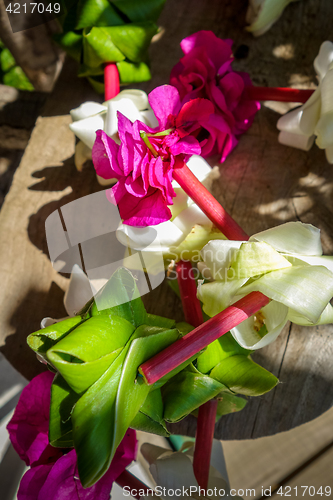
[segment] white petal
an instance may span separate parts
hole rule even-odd
[[[256,37],[266,32],[270,28],[273,23],[277,21],[282,14],[284,9],[290,2],[295,0],[265,0],[265,2],[260,5],[260,9],[258,9],[258,2],[256,2],[253,13],[257,12],[257,17],[255,18],[250,26],[245,29],[252,32]]]
[[[107,101],[108,109],[107,116],[105,122],[104,130],[106,134],[113,138],[113,136],[117,134],[118,130],[118,125],[117,112],[123,113],[122,114],[134,123],[137,120],[141,120],[141,114],[135,104],[131,99],[125,98],[119,99],[114,99]]]
[[[208,316],[212,317],[225,309],[232,303],[234,298],[239,293],[239,289],[249,280],[245,278],[243,279],[228,281],[214,281],[216,282],[202,284],[200,281],[198,285],[197,296],[203,303],[203,310]]]
[[[297,267],[293,266],[289,268],[271,272],[264,275],[249,285],[245,285],[242,289],[242,294],[247,294],[253,291],[259,291],[268,297],[284,304],[293,309],[313,323],[317,322],[323,311],[333,296],[333,275],[329,270],[322,266],[305,266]]]
[[[329,302],[320,317],[316,323],[312,323],[303,316],[298,313],[294,310],[293,309],[289,309],[288,318],[290,321],[296,324],[304,326],[311,326],[325,324],[333,323],[333,308],[331,304]]]
[[[328,147],[333,145],[333,64],[331,64],[328,71],[323,80],[321,84],[321,115],[319,120],[315,129],[316,143],[320,149],[324,149]]]
[[[187,165],[188,167],[201,183],[202,182],[208,177],[212,170],[210,166],[201,156],[197,155],[192,155],[190,159],[188,160]],[[176,181],[172,181],[172,185],[175,189],[180,187],[178,183]]]
[[[183,232],[171,221],[167,221],[153,227],[148,226],[142,228],[121,224],[117,230],[116,235],[118,240],[124,245],[136,250],[144,250],[153,252],[160,251],[168,252],[170,246],[177,246],[185,237]]]
[[[278,139],[279,143],[287,146],[306,151],[309,151],[313,145],[315,139],[315,135],[308,136],[282,131],[279,134]]]
[[[64,297],[64,305],[67,312],[70,316],[73,316],[79,312],[84,306],[93,296],[93,294],[88,277],[76,263],[73,267],[70,280],[69,285]]]
[[[321,90],[319,86],[304,105],[293,110],[280,117],[277,123],[277,128],[281,131],[287,132],[299,135],[304,135],[310,137],[314,134],[315,128],[320,116],[321,104]]]
[[[111,101],[118,101],[124,98],[131,100],[138,110],[141,111],[145,110],[149,108],[148,96],[147,95],[144,91],[137,89],[127,89],[122,91],[117,95],[117,96],[110,100],[105,102],[104,105],[106,105]]]
[[[91,150],[96,138],[96,131],[101,129],[102,131],[104,128],[106,114],[104,113],[87,118],[82,120],[76,121],[69,125],[70,128],[79,139],[84,142]]]
[[[203,226],[212,227],[212,223],[206,215],[202,211],[197,205],[193,204],[184,210],[173,220],[173,224],[177,226],[180,230],[183,233],[184,237],[188,235],[192,229],[195,224]]]
[[[151,108],[147,109],[149,110],[141,111],[141,121],[142,121],[147,125],[152,128],[155,128],[159,126],[158,120],[157,119],[154,113]]]
[[[333,273],[333,256],[311,256],[296,254],[285,254],[284,256],[294,265],[298,266],[304,263],[314,266],[324,266]]]
[[[194,475],[192,463],[189,457],[183,453],[176,452],[171,454],[164,454],[150,466],[150,471],[156,483],[163,488],[175,490],[179,488],[183,488],[188,489],[195,486],[198,487],[198,484]],[[174,499],[178,498],[175,494]],[[173,496],[169,496],[168,498],[173,498]]]
[[[99,113],[103,113],[103,112],[107,111],[107,107],[98,103],[89,101],[87,101],[79,106],[79,107],[71,110],[70,113],[73,121],[81,120],[92,116]]]
[[[260,336],[255,329],[254,324],[254,316],[252,316],[238,325],[238,326],[230,330],[235,339],[243,348],[251,350],[259,349],[273,342],[280,333],[287,322],[288,318],[288,307],[276,301],[273,301],[260,310],[264,316],[265,322],[268,332],[264,337]]]
[[[328,67],[333,61],[333,43],[329,41],[324,41],[321,46],[318,54],[314,61],[314,67],[317,74],[320,80],[321,81],[327,73]]]
[[[250,237],[250,241],[264,241],[272,246],[278,251],[292,254],[313,255],[322,255],[322,248],[320,238],[320,230],[312,225],[299,222],[289,222],[255,234]]]
[[[50,317],[46,317],[42,319],[40,324],[41,326],[41,328],[45,328],[54,324],[58,322],[59,320],[54,319]]]
[[[328,163],[333,164],[333,145],[328,147],[325,150],[326,158],[328,162]]]
[[[201,250],[201,254],[205,263],[209,268],[214,279],[221,280],[227,279],[227,272],[229,268],[231,262],[234,256],[242,244],[242,241],[224,240],[212,240]]]

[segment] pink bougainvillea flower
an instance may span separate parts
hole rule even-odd
[[[49,412],[50,404],[50,391],[54,375],[49,372],[44,372],[33,379],[23,391],[13,416],[7,427],[13,446],[23,460],[31,467],[22,478],[18,493],[18,500],[108,500],[113,483],[129,464],[135,459],[137,444],[135,430],[129,429],[117,450],[109,469],[101,479],[90,488],[83,489],[78,476],[76,453],[74,449],[66,450],[52,447],[48,441]]]
[[[184,55],[180,61],[172,70],[170,80],[171,85],[175,86],[179,91],[182,102],[197,98],[207,98],[214,104],[215,110],[205,125],[208,134],[206,140],[201,142],[202,150],[202,156],[206,157],[212,154],[220,153],[222,163],[238,142],[238,137],[247,130],[252,124],[254,117],[260,106],[258,102],[244,99],[243,93],[245,86],[253,85],[247,73],[233,71],[231,66],[233,59],[231,47],[233,40],[223,40],[219,38],[211,31],[200,31],[182,40],[181,45]]]
[[[92,152],[92,157],[97,174],[105,179],[112,178],[118,179],[117,183],[109,192],[109,199],[117,204],[124,223],[133,226],[142,226],[155,225],[170,219],[172,215],[167,205],[172,205],[175,194],[172,184],[173,170],[180,167],[194,154],[201,154],[201,145],[196,137],[205,126],[214,110],[213,104],[206,99],[198,98],[188,101],[182,105],[177,89],[168,85],[164,85],[153,90],[149,95],[149,102],[160,125],[156,129],[152,129],[140,121],[132,122],[120,113],[118,113],[118,132],[121,143],[119,145],[102,131],[97,131],[97,136]]]

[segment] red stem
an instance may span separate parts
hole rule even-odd
[[[125,469],[116,480],[116,483],[122,488],[129,487],[131,493],[130,495],[139,500],[143,495],[139,495],[139,491],[151,492],[151,488],[150,488],[130,472]],[[135,490],[138,494],[133,494]]]
[[[185,163],[183,167],[174,169],[173,173],[173,177],[179,184],[188,196],[190,196],[192,199],[214,224],[228,239],[237,240],[248,240],[248,236],[242,229],[223,208],[213,196],[201,183],[195,176]]]
[[[139,368],[140,373],[144,376],[146,382],[150,385],[152,384],[187,360],[201,351],[201,350],[258,311],[263,307],[269,303],[270,299],[259,292],[252,292],[204,323],[172,344],[149,360],[142,364]]]
[[[104,74],[105,96],[106,101],[111,99],[118,95],[120,90],[119,74],[116,63],[106,63],[104,67]]]
[[[211,453],[214,435],[216,415],[218,403],[217,400],[212,399],[201,406],[199,409],[197,425],[195,446],[193,464],[194,473],[200,487],[206,490],[208,486],[210,463]]]
[[[249,100],[253,100],[262,101],[266,100],[275,101],[287,102],[304,103],[310,98],[314,91],[315,90],[309,89],[298,89],[288,88],[268,87],[250,86],[245,88],[244,93],[244,97]]]
[[[196,295],[197,291],[196,282],[192,273],[192,265],[190,261],[179,261],[176,267],[177,277],[184,313],[186,322],[196,327],[203,323],[203,317],[200,302]]]

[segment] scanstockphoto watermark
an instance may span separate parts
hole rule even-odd
[[[163,497],[190,497],[197,497],[224,498],[238,497],[253,498],[256,496],[256,489],[234,489],[226,490],[222,488],[209,488],[206,490],[198,486],[194,486],[178,488],[168,488],[160,486],[157,486],[153,489],[134,489],[129,486],[123,486],[123,495],[126,497],[131,497],[135,498],[152,496]]]

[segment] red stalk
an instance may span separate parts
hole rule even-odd
[[[252,292],[204,323],[172,344],[149,360],[142,364],[139,368],[140,373],[144,376],[146,382],[150,385],[154,383],[162,377],[199,352],[211,343],[258,311],[263,307],[269,303],[270,299],[259,292]]]
[[[185,163],[183,167],[174,169],[173,173],[173,177],[179,184],[188,196],[190,196],[192,199],[214,224],[228,239],[235,240],[248,240],[248,236],[242,229],[223,208],[213,196],[201,183],[195,176]]]
[[[193,461],[193,467],[194,473],[200,487],[207,491],[209,475],[211,453],[214,435],[216,415],[218,403],[218,401],[213,399],[204,404],[199,409],[196,434],[195,447]]]
[[[198,300],[196,295],[197,291],[196,282],[193,276],[191,276],[192,270],[192,265],[190,261],[178,261],[176,269],[178,282],[183,308],[186,322],[196,327],[203,323],[203,318],[200,301]]]
[[[143,490],[145,493],[149,490],[150,491],[152,490],[149,487],[130,472],[125,469],[116,480],[116,482],[121,488],[128,487],[130,487],[129,488],[131,492],[131,496],[134,497],[139,500],[143,495],[139,495],[139,490]],[[134,494],[134,490],[136,490],[138,494]]]
[[[105,96],[106,101],[111,99],[118,95],[120,90],[119,73],[117,68],[116,63],[106,63],[104,67],[104,74]]]
[[[309,89],[297,89],[289,88],[267,87],[251,86],[253,87],[246,87],[244,93],[244,97],[249,100],[253,100],[262,101],[266,100],[275,101],[287,102],[304,103],[310,98],[314,91],[315,90]]]

